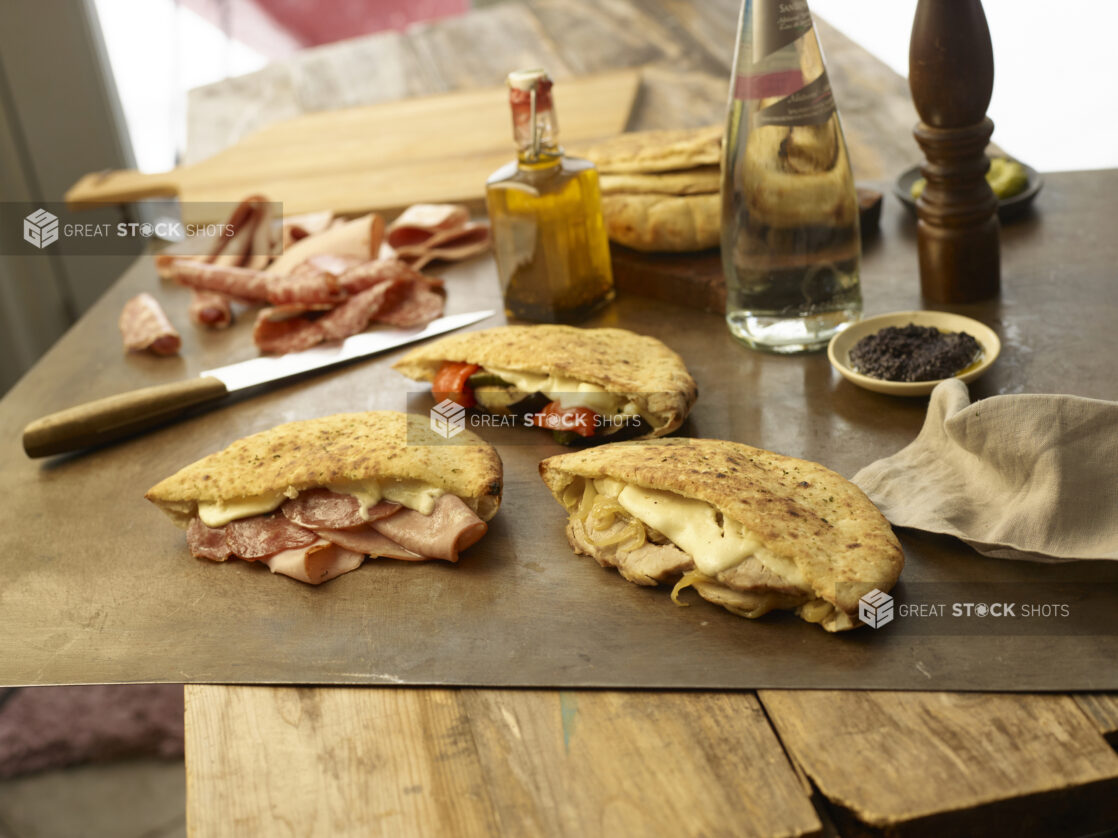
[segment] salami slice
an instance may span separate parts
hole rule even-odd
[[[367,261],[353,266],[339,276],[339,283],[348,294],[356,294],[385,281],[400,279],[411,281],[423,280],[422,275],[406,263],[396,258],[386,258]]]
[[[382,501],[368,508],[363,516],[360,501],[352,495],[336,493],[326,489],[314,489],[300,493],[298,497],[284,502],[280,509],[288,519],[306,528],[321,528],[340,529],[357,526],[392,515],[401,508],[401,504],[389,501]]]
[[[410,328],[425,325],[443,314],[446,293],[441,292],[441,284],[436,285],[433,281],[424,278],[424,282],[413,282],[408,284],[405,292],[392,304],[381,309],[374,319],[378,322],[402,328]]]
[[[380,283],[355,295],[316,321],[324,340],[341,340],[365,330],[374,319],[378,318],[383,309],[394,307],[409,294],[412,283],[402,280],[392,280]]]
[[[274,305],[301,304],[336,304],[345,299],[346,293],[342,288],[336,275],[319,267],[314,261],[309,260],[298,265],[286,276],[271,276],[267,292],[267,301]]]
[[[258,313],[253,333],[254,343],[263,354],[282,354],[307,349],[321,342],[324,338],[317,321],[300,316],[288,317],[284,319],[272,319],[273,309],[263,309]]]
[[[211,264],[189,259],[176,259],[171,264],[169,270],[172,279],[186,286],[201,290],[216,291],[246,302],[267,302],[269,285],[272,277],[263,272],[252,269]]]
[[[232,554],[232,550],[228,546],[224,527],[211,528],[204,524],[200,518],[195,517],[191,520],[187,530],[187,540],[188,546],[193,556],[223,562]]]
[[[214,329],[221,329],[229,327],[233,321],[231,301],[229,297],[217,292],[192,289],[189,311],[189,317],[195,324]]]
[[[181,346],[181,338],[154,297],[146,293],[141,293],[127,302],[122,311],[118,323],[122,336],[125,349],[131,351],[147,350],[159,355],[177,355]]]
[[[233,554],[243,559],[251,560],[267,556],[286,550],[308,546],[318,539],[313,532],[290,521],[281,514],[261,515],[232,521],[224,526],[227,545]]]

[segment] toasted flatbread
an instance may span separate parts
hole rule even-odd
[[[576,150],[578,154],[594,162],[601,173],[642,173],[667,172],[719,164],[721,157],[721,143],[724,125],[713,125],[698,129],[649,131],[622,134],[591,147]]]
[[[727,441],[676,439],[623,443],[551,457],[539,465],[543,480],[569,514],[568,537],[577,552],[591,555],[605,566],[616,566],[625,577],[639,584],[677,583],[673,598],[683,587],[694,586],[701,596],[743,616],[756,617],[772,609],[788,609],[832,632],[857,626],[859,598],[873,590],[889,591],[903,569],[903,551],[885,518],[856,486],[822,465]],[[696,521],[704,515],[719,535],[708,552],[692,555],[633,512],[633,508],[695,544],[695,532],[705,532]],[[682,522],[693,529],[677,531]]]
[[[657,339],[620,329],[583,329],[563,325],[502,326],[484,331],[454,334],[416,348],[394,365],[395,369],[414,380],[430,382],[445,361],[476,364],[484,368],[553,376],[593,385],[634,402],[651,424],[651,436],[662,436],[681,426],[697,397],[697,388],[681,357]]]
[[[290,496],[310,489],[371,481],[414,481],[460,497],[483,521],[493,518],[499,506],[502,488],[502,464],[495,449],[468,431],[463,431],[451,446],[430,430],[428,418],[389,411],[339,414],[284,424],[242,439],[178,471],[149,490],[145,496],[184,527],[198,512],[199,503],[233,505],[251,499]]]
[[[689,195],[717,194],[720,190],[720,166],[712,165],[682,171],[658,173],[604,174],[599,177],[602,195],[628,194]]]
[[[694,195],[624,194],[602,195],[602,207],[608,235],[611,240],[637,250],[651,252],[688,252],[716,247],[720,241],[721,202],[719,192],[709,194]]]

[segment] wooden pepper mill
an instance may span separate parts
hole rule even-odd
[[[963,303],[992,298],[998,295],[1000,282],[999,228],[996,197],[984,177],[990,163],[984,153],[994,127],[986,113],[993,87],[993,56],[989,30],[980,0],[919,0],[911,38],[909,82],[914,103],[921,120],[913,132],[926,157],[922,170],[928,184],[917,202],[919,266],[924,299],[940,303]]]

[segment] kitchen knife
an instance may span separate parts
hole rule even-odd
[[[322,346],[280,356],[265,356],[203,372],[197,378],[141,389],[76,406],[33,421],[23,431],[23,446],[29,457],[50,456],[118,439],[166,422],[189,408],[220,400],[232,392],[324,369],[448,332],[484,320],[495,313],[492,309],[445,316],[433,321],[423,328],[369,331],[349,337],[340,344]]]

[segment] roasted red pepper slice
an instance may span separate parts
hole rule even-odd
[[[555,431],[569,431],[584,437],[593,437],[596,433],[598,414],[589,408],[585,407],[580,407],[563,408],[558,401],[552,401],[534,417],[533,424],[538,427],[542,427]]]
[[[476,364],[449,362],[444,362],[434,377],[432,384],[432,391],[435,399],[439,402],[448,399],[466,408],[473,407],[477,403],[472,390],[466,382],[480,367]]]

